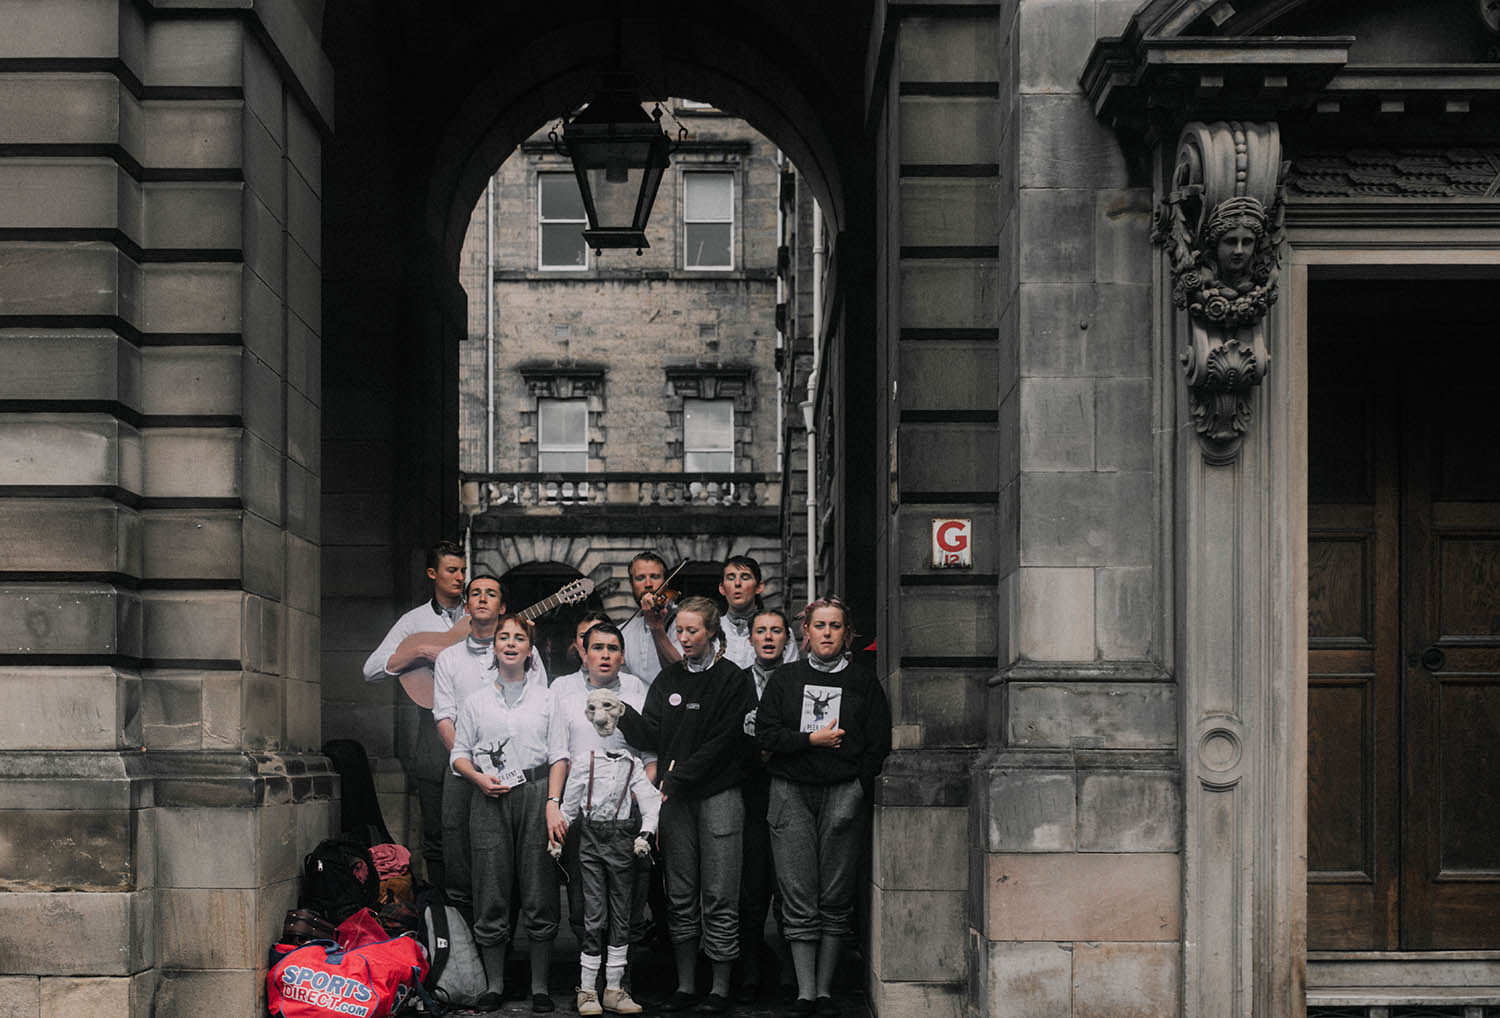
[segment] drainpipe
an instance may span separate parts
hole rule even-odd
[[[784,468],[785,435],[784,402],[785,395],[783,374],[779,367],[776,373],[776,471],[780,475]],[[775,158],[778,186],[776,213],[776,241],[778,251],[785,242],[785,218],[780,190],[781,171],[785,163],[785,157],[781,150],[777,149]],[[779,308],[786,300],[785,281],[779,270],[776,279],[776,303]],[[776,351],[779,356],[785,348],[785,331],[779,327],[776,332]]]
[[[812,333],[813,341],[812,366],[807,385],[807,399],[801,403],[807,442],[807,601],[817,598],[817,455],[815,421],[815,409],[821,360],[824,285],[823,274],[823,222],[820,206],[814,200],[812,224]]]
[[[493,173],[487,183],[485,198],[485,265],[484,284],[486,317],[485,334],[485,472],[495,473],[495,424],[495,328],[496,314],[494,284],[494,252],[495,182]]]

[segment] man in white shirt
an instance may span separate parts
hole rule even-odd
[[[578,661],[579,667],[574,671],[551,679],[551,686],[555,697],[576,692],[587,692],[588,674],[585,664],[586,648],[584,640],[587,632],[600,623],[612,623],[611,617],[601,611],[588,611],[575,623],[575,638],[569,652],[570,656]],[[620,674],[631,674],[627,671]]]
[[[722,618],[722,627],[725,637],[724,656],[743,669],[750,670],[757,656],[751,641],[750,624],[757,610],[759,596],[764,590],[761,568],[757,560],[747,555],[731,556],[724,564],[719,591],[726,601],[726,611]],[[800,657],[795,641],[788,641],[781,658],[781,664],[796,660]]]
[[[431,599],[400,616],[363,665],[364,680],[373,682],[409,673],[414,677],[430,669],[442,650],[468,636],[469,628],[463,602],[466,567],[463,548],[446,540],[428,551],[426,572],[433,585]],[[446,747],[436,733],[429,710],[421,710],[415,747],[407,764],[417,787],[422,825],[421,852],[429,881],[441,887],[446,880],[442,848],[442,822],[441,809],[444,774],[448,772]]]
[[[666,568],[664,560],[655,552],[639,553],[630,563],[629,574],[632,595],[642,610],[621,629],[624,640],[624,669],[637,676],[649,687],[663,668],[681,659],[681,650],[671,624],[673,616],[666,602],[656,594],[665,584]]]

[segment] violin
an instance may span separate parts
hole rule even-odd
[[[646,610],[662,618],[675,611],[683,595],[680,590],[664,587],[644,595],[652,598],[652,606]]]
[[[649,610],[652,615],[664,620],[668,613],[675,611],[678,603],[683,596],[681,591],[667,586],[686,565],[688,560],[684,560],[663,580],[663,586],[642,596],[651,596],[652,606]],[[626,625],[642,612],[643,608],[638,606],[627,621]]]

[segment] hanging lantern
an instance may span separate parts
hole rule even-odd
[[[648,245],[645,230],[664,171],[669,165],[670,140],[660,127],[661,109],[659,105],[650,115],[642,108],[637,79],[630,72],[610,72],[603,74],[588,104],[570,120],[565,118],[560,139],[556,131],[549,133],[557,151],[571,159],[589,226],[583,232],[585,242],[598,253],[605,248],[635,248],[639,255]]]

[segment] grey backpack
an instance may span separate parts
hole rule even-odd
[[[435,899],[428,902],[422,911],[422,940],[428,950],[430,969],[424,985],[439,1004],[460,1007],[471,1007],[487,988],[487,981],[479,951],[470,928],[458,910]]]

